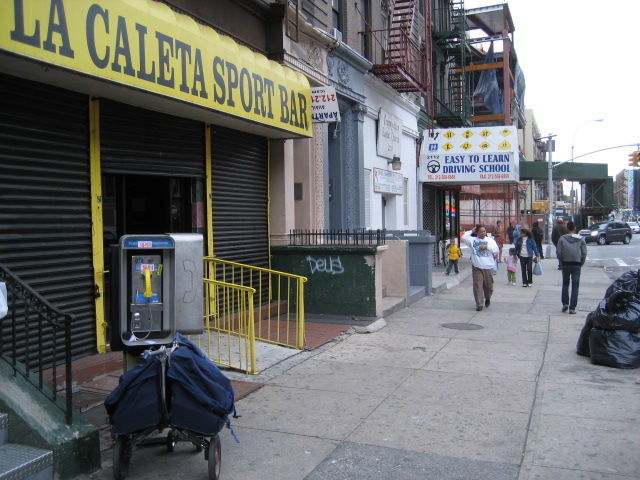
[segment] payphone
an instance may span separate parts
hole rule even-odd
[[[126,235],[120,238],[118,248],[118,273],[119,277],[117,319],[112,314],[112,349],[132,347],[146,347],[155,344],[167,344],[173,341],[177,332],[184,334],[201,334],[203,330],[203,239],[201,234],[168,234],[164,235]]]

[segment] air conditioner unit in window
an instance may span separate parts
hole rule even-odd
[[[334,27],[331,31],[331,36],[336,40],[339,42],[342,42],[342,32],[339,30],[335,28]]]

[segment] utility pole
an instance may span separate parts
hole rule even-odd
[[[548,169],[548,215],[546,225],[546,239],[548,244],[551,239],[553,224],[553,217],[555,201],[553,179],[553,170],[552,153],[554,149],[554,141],[552,140],[556,135],[549,134],[547,137],[541,137],[547,139]]]

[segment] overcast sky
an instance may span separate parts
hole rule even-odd
[[[582,0],[507,0],[515,28],[513,36],[515,50],[526,79],[525,108],[533,110],[541,135],[556,134],[556,146],[553,161],[558,162],[571,159],[571,146],[573,141],[575,157],[602,149],[640,142],[640,0],[614,0],[606,2],[589,2]],[[608,175],[614,176],[627,167],[629,156],[637,147],[623,147],[585,156],[575,161],[587,163],[608,163]],[[501,0],[464,0],[466,9],[506,3]],[[602,122],[589,122],[602,117]]]

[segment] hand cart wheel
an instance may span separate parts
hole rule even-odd
[[[220,476],[221,464],[221,443],[218,435],[215,435],[210,441],[208,451],[208,466],[209,480],[219,480]]]
[[[132,454],[132,449],[129,437],[125,435],[126,436],[119,435],[115,440],[113,456],[113,472],[115,480],[124,480],[128,474],[130,462]]]
[[[172,430],[167,435],[166,443],[167,451],[169,452],[173,452],[176,444],[176,438]]]

